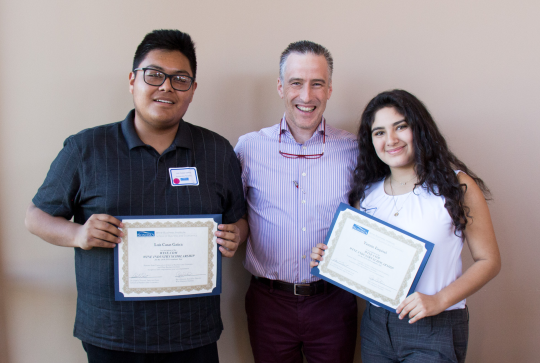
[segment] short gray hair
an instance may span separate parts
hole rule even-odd
[[[333,59],[329,51],[323,46],[319,44],[305,40],[290,43],[286,49],[282,53],[280,59],[280,78],[282,82],[284,78],[286,62],[288,57],[291,53],[295,53],[304,54],[311,53],[311,54],[324,56],[327,62],[328,66],[329,75],[330,79],[332,78],[333,68]]]

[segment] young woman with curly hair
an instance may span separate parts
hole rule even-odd
[[[500,269],[500,256],[486,200],[490,195],[487,186],[451,152],[426,107],[414,95],[402,90],[382,92],[370,101],[363,113],[358,133],[359,153],[353,188],[348,199],[351,205],[393,225],[434,243],[435,247],[414,292],[403,301],[394,314],[369,302],[362,318],[361,333],[362,339],[361,350],[363,363],[384,362],[465,362],[468,337],[468,312],[464,300],[497,275]],[[468,244],[474,261],[473,265],[462,274],[461,251],[465,240]],[[319,243],[312,251],[312,267],[317,265],[328,246]]]

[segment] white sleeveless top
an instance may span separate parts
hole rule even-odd
[[[462,275],[462,267],[461,254],[463,243],[462,239],[454,234],[455,229],[448,211],[444,206],[445,198],[441,196],[436,196],[421,187],[416,187],[414,191],[403,195],[395,196],[395,201],[400,214],[394,217],[395,211],[393,198],[384,191],[384,180],[374,184],[366,190],[366,196],[360,209],[382,220],[430,242],[435,245],[424,271],[414,291],[429,295],[435,294],[450,284]],[[445,310],[465,309],[465,299]]]

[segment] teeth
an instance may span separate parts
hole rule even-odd
[[[159,99],[155,101],[159,102],[166,103],[172,104],[173,102],[165,100],[161,100]]]
[[[310,112],[314,110],[315,108],[315,106],[309,107],[305,107],[297,105],[296,107],[302,111],[306,112]]]

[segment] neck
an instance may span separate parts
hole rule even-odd
[[[293,125],[286,120],[289,130],[294,138],[298,143],[303,144],[311,138],[319,126],[320,122],[314,128],[308,129],[300,128]]]
[[[416,178],[416,173],[413,166],[409,167],[401,168],[390,168],[391,172],[391,177],[394,181],[399,182],[407,182],[412,179]]]
[[[385,192],[389,195],[400,195],[405,194],[410,192],[414,189],[416,181],[417,181],[416,176],[417,177],[413,167],[409,168],[390,168],[391,172],[390,176],[386,178],[384,182],[384,186]]]
[[[142,142],[153,147],[161,155],[172,143],[176,136],[178,130],[179,124],[177,124],[168,128],[158,129],[139,119],[135,116],[134,123],[135,129],[138,135]]]

